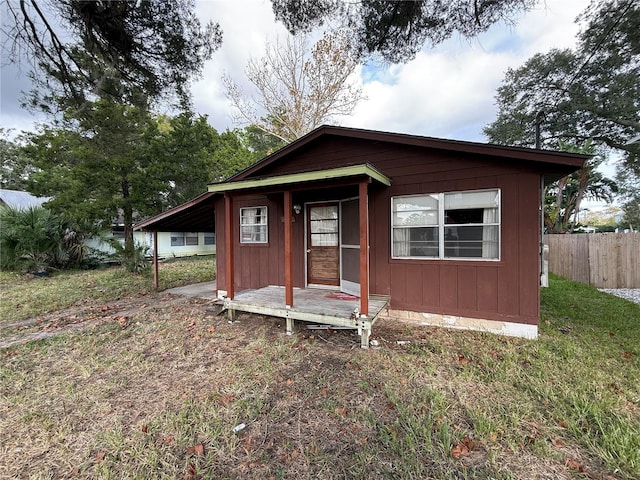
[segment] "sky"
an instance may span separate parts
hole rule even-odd
[[[434,48],[424,47],[415,59],[405,64],[366,66],[356,73],[356,81],[361,84],[367,99],[361,102],[350,117],[337,117],[334,123],[345,126],[472,141],[486,141],[481,128],[494,120],[496,115],[494,95],[508,68],[517,68],[535,53],[574,46],[578,27],[573,20],[589,5],[589,0],[542,0],[535,9],[518,17],[515,27],[498,24],[475,39],[453,38]],[[271,42],[288,35],[283,26],[275,23],[270,2],[265,0],[243,0],[239,1],[203,1],[197,3],[199,16],[204,20],[211,19],[220,23],[224,36],[223,45],[206,66],[203,79],[192,86],[196,110],[209,115],[210,123],[218,129],[233,127],[232,112],[220,79],[226,72],[247,91],[251,88],[244,78],[244,68],[250,57],[261,58],[266,38]]]
[[[588,5],[589,0],[542,0],[535,9],[518,17],[515,26],[498,24],[475,39],[453,38],[434,48],[424,47],[412,61],[399,65],[366,65],[354,74],[354,81],[361,84],[366,97],[349,117],[337,117],[332,123],[346,126],[470,141],[485,141],[481,128],[495,119],[494,95],[508,68],[517,68],[535,53],[573,46],[578,28],[573,19]],[[192,85],[194,111],[207,115],[210,124],[220,131],[234,127],[231,107],[225,95],[221,79],[226,73],[249,93],[250,87],[243,72],[249,58],[259,58],[263,55],[266,41],[274,42],[277,38],[284,39],[288,34],[281,24],[276,24],[269,0],[196,0],[196,10],[203,23],[212,20],[219,23],[223,31],[223,43],[206,65],[201,79]],[[3,50],[1,82],[0,124],[4,128],[19,130],[33,130],[36,123],[45,119],[20,108],[21,91],[30,90],[26,66],[6,65],[6,43],[2,42]]]
[[[361,86],[365,97],[349,117],[336,117],[331,123],[344,126],[469,141],[486,142],[481,129],[496,118],[495,94],[508,68],[517,68],[536,53],[544,53],[553,48],[574,47],[579,27],[575,22],[576,17],[588,6],[591,0],[540,0],[534,9],[517,17],[513,25],[495,24],[486,32],[473,39],[454,37],[435,47],[425,46],[412,61],[399,65],[365,64],[354,73],[353,80]],[[223,43],[206,64],[201,78],[192,84],[193,107],[196,113],[206,115],[210,124],[219,131],[238,127],[233,122],[233,110],[225,95],[222,77],[227,74],[249,95],[252,89],[243,72],[249,59],[263,56],[266,42],[284,41],[288,33],[284,27],[275,21],[270,0],[196,0],[196,12],[203,24],[211,20],[220,24],[223,34]],[[0,43],[2,50],[0,86],[0,126],[16,134],[23,130],[34,130],[46,117],[36,115],[20,107],[21,92],[30,90],[31,85],[27,76],[28,65],[14,65],[7,62],[8,44],[3,37]],[[612,177],[616,171],[612,162],[600,168],[606,175]]]

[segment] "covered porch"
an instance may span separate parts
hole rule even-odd
[[[361,348],[369,348],[369,338],[373,326],[388,303],[388,297],[374,295],[370,295],[368,299],[369,315],[361,316],[359,310],[360,298],[332,290],[313,288],[293,288],[293,294],[295,298],[295,306],[287,306],[285,302],[285,286],[270,286],[262,288],[243,291],[235,294],[233,299],[225,298],[224,306],[228,313],[230,321],[234,319],[237,311],[284,318],[286,322],[286,333],[290,336],[293,332],[294,321],[299,320],[333,326],[346,327],[356,329],[361,337]]]
[[[209,186],[209,191],[224,195],[218,217],[222,243],[218,265],[218,294],[232,318],[237,310],[285,318],[287,322],[287,333],[292,333],[294,319],[357,329],[361,336],[363,349],[368,347],[371,328],[388,300],[370,296],[369,281],[369,188],[374,183],[384,188],[390,185],[391,180],[368,163],[297,173],[287,173],[260,178],[225,182]],[[277,273],[268,273],[258,280],[251,280],[254,269],[260,269],[261,264],[268,265],[261,270]],[[247,210],[260,217],[261,225],[255,226],[256,220],[252,217],[246,221],[243,215]],[[257,240],[249,236],[255,228]],[[336,297],[331,298],[332,290]]]

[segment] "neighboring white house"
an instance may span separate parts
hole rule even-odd
[[[158,232],[158,257],[174,257],[216,254],[216,247],[215,234],[211,232]],[[17,209],[25,209],[36,206],[40,206],[51,199],[51,197],[36,197],[27,192],[4,189],[0,189],[0,206],[4,205]],[[138,244],[147,246],[149,254],[153,254],[153,234],[150,232],[134,231],[134,241]],[[85,241],[88,246],[109,254],[114,253],[114,249],[107,243],[98,238],[92,238]],[[113,230],[107,234],[124,242],[123,226],[119,224],[114,226]]]
[[[216,253],[216,248],[215,233],[211,232],[158,232],[158,257],[174,257],[198,255],[207,255]],[[153,253],[153,232],[134,231],[134,238],[136,242],[145,245],[149,248],[149,254]]]
[[[216,253],[215,233],[211,232],[158,232],[158,257],[176,257],[200,255],[210,255]],[[134,231],[134,243],[148,247],[148,255],[153,254],[153,232]],[[87,241],[87,243],[90,247],[109,254],[114,253],[114,249],[107,243],[96,238]],[[115,228],[110,234],[114,238],[118,239],[122,243],[124,243],[124,232],[120,229]]]

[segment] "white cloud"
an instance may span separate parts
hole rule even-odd
[[[517,68],[535,53],[547,51],[552,48],[574,47],[578,27],[574,22],[575,17],[589,4],[588,0],[556,1],[547,0],[544,5],[522,16],[514,27],[497,25],[475,39],[469,40],[458,38],[451,39],[434,49],[424,48],[410,63],[392,67],[392,71],[383,72],[377,76],[368,71],[363,75],[365,91],[369,99],[361,104],[351,118],[341,120],[343,125],[466,140],[483,141],[481,129],[495,118],[494,95],[508,68]]]
[[[364,89],[369,99],[361,104],[352,117],[339,119],[341,125],[470,140],[482,140],[481,129],[495,117],[494,96],[507,68],[516,68],[534,53],[547,51],[553,47],[561,48],[574,45],[578,29],[573,20],[588,4],[590,0],[541,0],[539,7],[518,19],[514,27],[496,25],[476,39],[469,40],[454,38],[435,48],[424,48],[413,61],[402,65],[394,65],[375,73],[368,67],[360,77],[366,79]],[[224,94],[221,78],[226,71],[243,87],[248,87],[244,75],[244,68],[251,56],[260,57],[264,51],[265,41],[288,35],[283,26],[275,22],[270,2],[266,0],[225,1],[221,0],[198,0],[196,6],[198,15],[204,23],[210,20],[220,23],[223,33],[223,44],[206,65],[201,79],[193,84],[192,90],[194,107],[197,112],[208,115],[210,123],[218,130],[233,128],[230,106]],[[25,128],[34,120],[27,112],[17,112],[17,95],[5,95],[6,87],[2,96],[2,122]],[[3,82],[7,86],[13,79],[7,76],[3,67]]]
[[[288,33],[281,24],[277,24],[269,2],[265,0],[243,1],[201,1],[197,3],[197,12],[202,22],[212,20],[219,23],[223,32],[223,41],[222,45],[205,67],[202,79],[193,85],[192,92],[196,109],[200,113],[209,114],[209,121],[218,131],[234,127],[231,118],[232,113],[222,82],[223,75],[227,74],[246,90],[250,89],[243,71],[250,58],[259,58],[264,54],[266,42],[275,42],[278,36],[284,38]]]

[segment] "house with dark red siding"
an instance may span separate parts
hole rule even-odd
[[[218,297],[232,317],[238,310],[286,318],[288,334],[297,320],[358,328],[364,348],[377,318],[408,319],[429,325],[481,330],[535,339],[540,315],[541,235],[542,231],[541,206],[544,185],[581,168],[586,157],[582,155],[330,126],[322,126],[222,183],[209,185],[209,191],[195,200],[144,222],[137,228],[156,232],[180,226],[194,230],[205,227],[197,223],[216,221]]]

